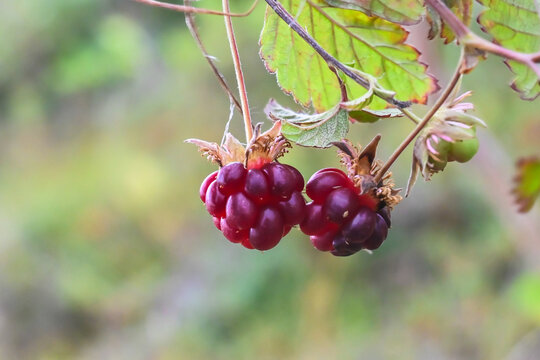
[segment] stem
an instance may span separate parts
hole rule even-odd
[[[199,35],[198,31],[193,14],[189,12],[185,14],[185,18],[186,24],[190,32],[196,43],[220,84],[229,97],[230,101],[234,104],[238,111],[242,114],[242,108],[240,103],[231,90],[226,81],[224,76],[218,69],[214,61],[207,51]],[[190,4],[190,0],[185,0],[184,2],[188,7]]]
[[[464,58],[464,50],[462,50],[458,63],[449,83],[435,103],[424,117],[415,128],[398,147],[378,172],[374,179],[375,183],[379,183],[384,175],[402,153],[407,147],[427,124],[448,98],[459,81],[462,75],[460,71]]]
[[[162,2],[153,0],[134,0],[134,1],[148,5],[163,8],[180,12],[191,13],[198,13],[211,15],[215,15],[235,17],[244,17],[249,15],[255,8],[258,0],[254,2],[250,9],[243,13],[231,13],[227,11],[223,12],[212,10],[199,8],[188,6],[172,4]]]
[[[415,114],[407,109],[400,109],[403,114],[416,124],[420,123],[422,119],[420,118]]]
[[[247,93],[243,73],[241,66],[239,54],[231,18],[230,16],[225,16],[224,19],[234,65],[237,82],[239,89],[242,111],[245,127],[246,143],[250,142],[253,136],[253,131],[247,96]],[[230,13],[229,0],[222,0],[222,5],[224,13]]]
[[[274,10],[276,14],[288,24],[290,28],[294,31],[316,51],[326,62],[328,64],[342,71],[343,73],[363,87],[369,90],[370,83],[359,75],[343,64],[321,47],[317,42],[296,20],[277,0],[265,0],[270,7]],[[390,98],[384,98],[382,99],[400,108],[404,108],[410,106],[410,102],[405,102]]]
[[[540,80],[540,60],[539,58],[540,52],[530,54],[518,52],[493,43],[482,38],[475,34],[446,6],[442,0],[425,0],[425,3],[433,8],[440,16],[444,21],[454,32],[458,41],[465,47],[471,47],[509,59],[522,63],[532,69]]]

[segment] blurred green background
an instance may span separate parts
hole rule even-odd
[[[0,17],[0,359],[515,359],[540,359],[540,226],[539,205],[526,215],[518,215],[509,195],[516,157],[540,153],[540,100],[524,103],[507,85],[512,75],[498,58],[490,58],[465,79],[463,88],[475,91],[476,114],[488,122],[489,130],[480,130],[481,149],[476,159],[465,165],[450,164],[446,171],[428,183],[421,181],[393,213],[394,224],[388,239],[379,251],[340,259],[313,249],[308,239],[295,229],[272,251],[260,253],[229,244],[214,227],[198,197],[199,183],[215,167],[199,156],[194,146],[182,142],[191,137],[219,142],[229,115],[229,103],[190,37],[181,14],[128,1],[82,0],[2,2]],[[255,122],[264,121],[263,107],[271,96],[291,107],[294,103],[280,92],[272,75],[267,74],[258,56],[257,40],[265,9],[261,3],[250,18],[234,19]],[[407,120],[395,119],[352,127],[351,139],[364,144],[379,132],[384,135],[379,155],[384,160],[413,127]],[[197,16],[203,40],[234,89],[236,85],[221,17]],[[444,84],[457,59],[457,48],[424,41],[426,28],[413,27],[410,39],[425,53],[423,58]],[[334,150],[313,150],[296,147],[282,160],[299,168],[307,179],[318,168],[338,165]],[[411,160],[410,148],[393,169],[398,186],[405,187]],[[242,137],[241,119],[236,114],[230,129]],[[219,9],[219,1],[204,1],[197,6]],[[233,3],[234,12],[249,8],[248,1]]]

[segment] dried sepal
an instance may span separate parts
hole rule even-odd
[[[376,149],[382,136],[378,135],[360,151],[361,147],[354,146],[350,141],[346,139],[340,142],[333,143],[338,149],[338,154],[341,163],[347,170],[347,175],[360,190],[360,194],[369,194],[378,200],[380,208],[387,206],[391,209],[401,201],[402,197],[398,194],[401,189],[394,189],[395,185],[392,180],[392,173],[387,173],[379,183],[375,182],[375,176],[380,170],[382,166],[381,162],[376,160]]]
[[[187,139],[185,142],[195,144],[204,157],[222,167],[233,162],[241,162],[248,167],[259,166],[265,163],[273,161],[284,155],[292,145],[281,135],[281,123],[277,122],[269,129],[261,134],[262,124],[259,124],[255,127],[252,139],[246,147],[230,133],[226,133],[222,145],[198,139]]]

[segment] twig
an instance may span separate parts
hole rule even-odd
[[[265,0],[268,5],[274,10],[279,17],[285,21],[293,31],[294,31],[305,41],[330,65],[342,71],[343,73],[363,87],[369,90],[370,83],[359,75],[354,72],[348,67],[343,64],[321,47],[317,42],[296,20],[277,0]],[[411,105],[411,103],[397,100],[393,98],[382,98],[386,101],[400,108],[405,108]]]
[[[238,13],[222,12],[208,9],[204,9],[195,7],[166,3],[158,1],[152,0],[132,0],[134,1],[148,5],[163,8],[180,12],[189,13],[198,13],[202,14],[215,15],[235,17],[244,17],[249,15],[255,8],[259,0],[255,0],[253,4],[247,11],[242,13]]]
[[[214,74],[218,80],[221,86],[228,95],[230,100],[242,115],[242,108],[240,102],[238,101],[228,85],[222,73],[218,69],[214,61],[207,51],[199,35],[195,21],[193,13],[186,13],[185,18],[186,24],[198,47],[203,54],[204,58],[206,59]],[[191,0],[184,0],[184,5],[189,6]]]
[[[460,70],[464,59],[464,50],[462,49],[458,63],[449,83],[435,103],[426,114],[422,120],[418,124],[415,128],[400,145],[381,168],[374,178],[375,183],[379,183],[384,175],[401,154],[427,124],[451,94],[462,75]]]
[[[245,127],[246,143],[249,144],[253,136],[253,132],[246,88],[237,45],[231,18],[230,16],[225,16],[224,19],[231,51],[238,87],[239,89],[242,112]],[[222,0],[223,11],[226,13],[230,13],[229,0]]]
[[[540,80],[540,52],[530,54],[514,51],[486,40],[473,33],[441,0],[425,0],[426,4],[432,7],[452,30],[455,34],[458,41],[465,47],[470,47],[481,50],[512,60],[516,61],[525,65],[532,69]]]

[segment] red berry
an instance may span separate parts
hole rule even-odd
[[[238,229],[249,229],[255,223],[258,213],[255,203],[251,200],[242,192],[232,194],[228,199],[226,206],[227,222],[232,226]]]
[[[206,193],[211,183],[215,181],[217,177],[218,171],[215,171],[206,177],[202,183],[200,187],[200,192],[199,190],[200,197],[203,202],[204,203],[206,199]]]
[[[245,247],[251,249],[267,250],[277,245],[281,239],[291,230],[292,226],[297,225],[304,219],[306,211],[305,201],[301,191],[303,184],[303,178],[299,172],[291,166],[277,163],[267,163],[260,169],[253,169],[247,170],[241,163],[237,162],[226,165],[217,172],[209,175],[203,182],[200,189],[201,197],[217,228],[221,230],[226,238],[235,243],[240,243]]]
[[[284,227],[283,219],[278,210],[272,207],[264,207],[261,211],[258,219],[254,227],[250,229],[249,240],[251,244],[255,249],[262,250],[267,250],[276,246],[280,240],[283,234],[283,225]]]
[[[287,199],[289,198],[296,187],[295,175],[286,167],[284,165],[277,163],[269,163],[263,166],[263,171],[267,174],[270,186],[270,190],[271,194],[276,200]]]
[[[306,206],[304,198],[300,192],[293,192],[289,200],[285,200],[281,201],[277,204],[280,211],[283,217],[285,224],[291,226],[300,223],[304,219]]]
[[[333,191],[328,195],[324,204],[324,213],[329,220],[335,223],[340,224],[353,216],[359,207],[359,200],[357,194],[348,188],[340,188]]]
[[[329,251],[336,256],[349,256],[363,249],[377,249],[385,240],[390,222],[390,212],[388,207],[384,207],[377,211],[378,200],[370,195],[366,194],[362,195],[351,180],[340,169],[321,169],[313,175],[306,185],[306,193],[313,201],[306,206],[306,215],[300,226],[301,231],[310,236],[311,243],[320,251]]]
[[[256,169],[250,169],[247,174],[245,182],[244,191],[250,197],[259,202],[264,202],[268,200],[270,195],[270,187],[266,176],[262,170]]]
[[[225,208],[227,199],[226,195],[221,192],[218,187],[217,182],[212,182],[208,188],[206,195],[206,199],[205,203],[207,211],[213,216],[220,217],[225,217]]]
[[[244,181],[246,176],[247,171],[241,162],[235,162],[227,165],[220,169],[218,173],[216,181],[221,191],[226,194],[230,194],[241,189],[244,185]]]
[[[332,226],[327,220],[324,215],[322,205],[312,202],[306,205],[306,212],[304,220],[300,224],[300,228],[302,232],[308,235],[319,235],[324,233],[329,230]]]
[[[336,235],[335,231],[329,231],[321,235],[316,235],[310,236],[310,240],[314,247],[319,250],[322,251],[330,251],[334,249],[333,244],[333,240]]]
[[[249,235],[248,230],[241,230],[234,227],[229,224],[225,218],[222,218],[220,224],[221,230],[224,236],[230,241],[234,243],[242,242],[243,241],[248,238]]]
[[[350,181],[343,172],[337,172],[332,169],[328,169],[328,171],[318,172],[313,175],[308,182],[306,186],[306,194],[312,199],[316,202],[320,203],[324,201],[330,192],[341,187],[345,187],[350,186]]]

